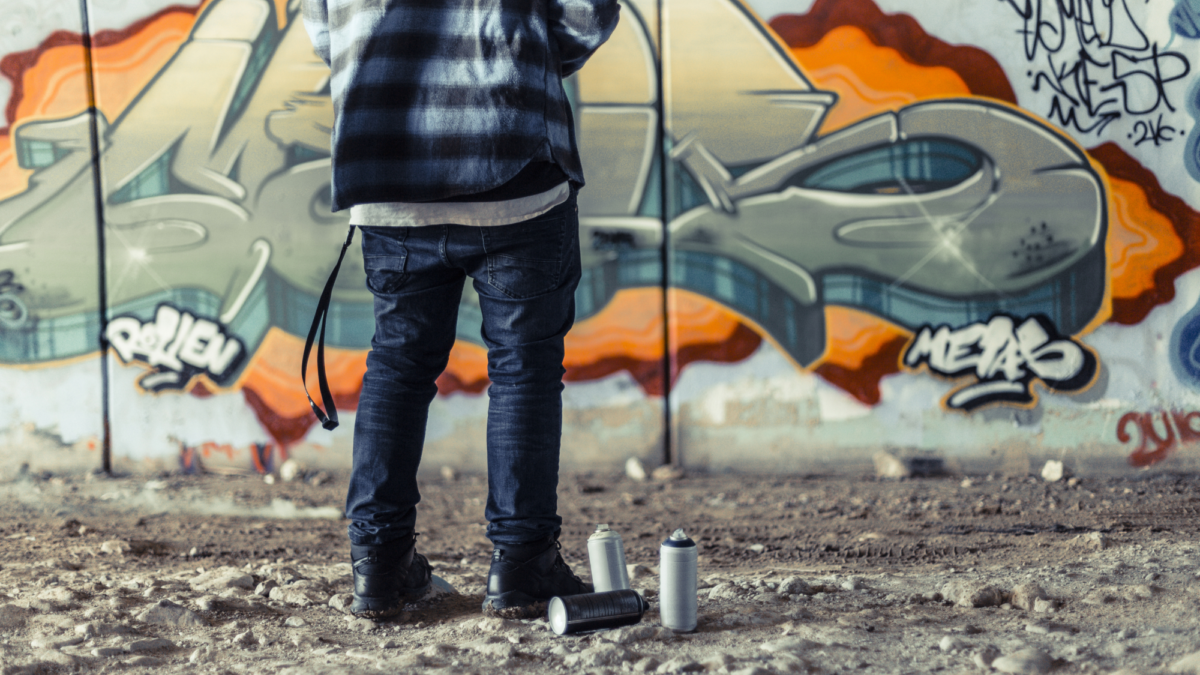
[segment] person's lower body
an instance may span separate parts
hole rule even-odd
[[[376,326],[356,416],[352,470],[346,505],[355,576],[354,613],[375,618],[388,616],[429,587],[429,565],[415,550],[416,507],[420,499],[416,476],[422,451],[429,406],[437,392],[436,380],[445,368],[455,339],[458,308],[465,278],[472,277],[483,319],[482,338],[488,349],[489,395],[487,446],[489,492],[485,513],[495,550],[484,611],[515,617],[538,611],[550,597],[591,590],[567,569],[557,551],[557,489],[562,413],[563,338],[574,322],[574,293],[580,277],[577,211],[574,196],[540,217],[514,225],[491,227],[444,225],[413,228],[362,228],[367,283],[374,296]]]

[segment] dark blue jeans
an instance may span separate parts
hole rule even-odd
[[[368,286],[374,295],[375,330],[357,411],[353,448],[353,465],[346,506],[352,545],[382,545],[414,532],[419,494],[416,476],[422,452],[429,406],[437,391],[435,380],[444,370],[454,341],[458,309],[465,277],[472,277],[483,315],[482,338],[488,349],[489,405],[487,424],[488,498],[485,510],[489,538],[496,544],[519,544],[543,538],[560,530],[556,495],[561,435],[564,337],[575,321],[574,293],[581,275],[576,201],[573,193],[567,202],[536,218],[514,225],[491,227],[448,225],[406,228],[362,227],[362,243]]]

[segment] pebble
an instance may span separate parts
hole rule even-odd
[[[990,669],[995,660],[1000,657],[1000,652],[994,645],[989,645],[975,651],[972,655],[972,660],[976,667],[983,669]]]
[[[144,623],[148,623],[172,626],[180,628],[203,628],[208,624],[197,614],[169,600],[164,599],[159,601],[137,616],[138,620]]]
[[[1053,612],[1055,608],[1055,604],[1053,600],[1045,599],[1036,599],[1033,603],[1033,611],[1036,613],[1048,613]]]
[[[1028,611],[1035,611],[1035,604],[1037,600],[1046,600],[1048,597],[1045,591],[1036,583],[1029,582],[1020,584],[1014,587],[1011,593],[1010,603],[1015,607]]]
[[[1187,655],[1171,663],[1168,667],[1168,671],[1171,673],[1195,674],[1200,673],[1200,651],[1198,651]]]
[[[964,641],[957,637],[953,636],[944,636],[939,643],[939,649],[944,652],[950,652],[964,649],[968,646]]]
[[[328,602],[328,606],[337,611],[348,613],[353,601],[353,596],[350,594],[343,593],[341,594],[336,594],[330,597]]]
[[[721,583],[711,589],[708,596],[712,600],[721,600],[719,599],[736,600],[740,596],[739,588],[729,583]]]
[[[965,580],[955,580],[948,583],[942,588],[941,593],[946,600],[963,607],[977,607],[999,606],[1005,602],[1005,594],[996,587],[982,582]]]
[[[91,655],[99,657],[109,657],[123,654],[125,653],[123,649],[119,647],[103,647],[99,648],[93,648],[91,651]]]
[[[1001,672],[1019,675],[1039,675],[1049,672],[1053,660],[1045,653],[1037,649],[1027,648],[999,658],[992,662],[991,667]]]
[[[301,627],[307,625],[307,623],[302,617],[296,616],[291,616],[284,621],[284,625],[288,627]]]
[[[660,665],[660,661],[656,658],[652,656],[646,656],[635,662],[632,667],[633,672],[640,673],[645,673],[653,671]]]
[[[165,649],[173,649],[176,645],[169,640],[162,638],[152,638],[150,639],[136,640],[125,645],[123,650],[132,653]]]

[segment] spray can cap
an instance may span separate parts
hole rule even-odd
[[[605,532],[610,530],[610,526],[606,523],[600,523],[602,524],[597,524],[595,532]]]
[[[695,547],[695,541],[691,540],[682,528],[678,528],[661,544],[665,547],[672,548],[684,548]]]

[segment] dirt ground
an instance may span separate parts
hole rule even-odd
[[[180,476],[27,475],[0,486],[0,674],[71,671],[212,673],[541,672],[710,672],[755,675],[772,672],[924,673],[929,672],[1200,672],[1200,586],[1200,492],[1196,476],[1153,472],[1047,483],[1034,476],[951,476],[895,481],[866,476],[688,475],[674,480],[637,482],[618,474],[567,475],[560,484],[564,558],[587,579],[586,538],[596,523],[608,523],[623,536],[635,586],[653,606],[637,627],[568,637],[555,636],[544,621],[483,620],[479,612],[489,555],[482,514],[487,485],[481,476],[451,476],[423,482],[418,545],[452,589],[410,607],[394,622],[376,624],[344,614],[351,587],[344,519],[339,518],[346,477],[323,473],[289,482],[252,476]],[[700,629],[682,636],[659,628],[656,608],[658,542],[682,526],[700,545]]]

